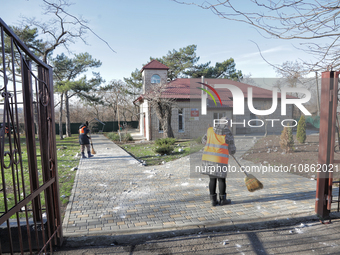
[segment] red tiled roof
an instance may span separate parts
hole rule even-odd
[[[156,60],[153,60],[144,66],[143,67],[141,71],[143,71],[145,69],[163,69],[167,70],[170,68]]]
[[[201,90],[195,88],[202,86],[196,82],[201,82],[201,79],[178,78],[168,83],[166,91],[163,92],[163,98],[186,99],[186,100],[193,99],[201,99]],[[253,96],[251,97],[254,99],[272,99],[273,95],[271,90],[266,89],[251,85],[250,85],[235,81],[223,79],[205,79],[205,83],[206,82],[211,85],[214,84],[226,84],[234,85],[241,89],[246,99],[248,96],[248,87],[252,87]],[[229,89],[224,89],[218,88],[217,91],[220,97],[222,102],[222,106],[218,103],[218,99],[216,97],[217,102],[217,106],[214,103],[212,99],[208,96],[208,107],[228,107],[232,108],[233,104],[233,95]],[[190,86],[190,84],[194,84],[197,83],[197,86]],[[281,98],[281,93],[278,93],[278,98]],[[287,95],[287,98],[296,98],[291,96]]]

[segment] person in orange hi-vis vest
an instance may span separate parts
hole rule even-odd
[[[88,128],[88,123],[87,121],[79,127],[79,143],[81,147],[81,150],[82,158],[86,158],[85,153],[85,147],[87,148],[88,158],[93,157],[93,155],[91,155],[90,144],[90,139],[87,134],[91,131]]]
[[[202,174],[208,174],[210,179],[209,184],[210,199],[213,206],[220,205],[226,205],[231,203],[231,200],[226,198],[227,197],[226,190],[226,179],[228,170],[228,166],[229,156],[235,154],[236,148],[234,142],[234,138],[229,128],[229,119],[223,116],[220,120],[220,123],[228,123],[228,124],[218,124],[213,127],[209,127],[206,134],[202,138],[202,143],[205,145],[202,157],[202,164],[206,171],[202,172]],[[218,180],[219,192],[219,201],[218,203],[216,191],[217,185]]]

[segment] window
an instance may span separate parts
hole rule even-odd
[[[263,126],[261,125],[262,121],[255,115],[256,114],[250,113],[250,120],[256,120],[257,121],[252,121],[251,124],[252,125],[259,125]]]
[[[163,128],[161,124],[161,121],[159,121],[159,132],[162,133],[163,132]]]
[[[222,119],[220,118],[225,117],[228,115],[224,112],[217,112],[219,113],[214,113],[214,119]]]
[[[161,81],[161,79],[159,75],[156,74],[152,76],[151,79],[151,83],[160,83]]]
[[[178,112],[178,130],[183,132],[184,130],[184,120],[183,113],[183,109],[179,109]]]

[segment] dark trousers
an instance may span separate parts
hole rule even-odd
[[[220,178],[209,176],[210,177],[209,186],[209,190],[211,195],[215,194],[216,192],[217,181],[218,179],[219,193],[222,195],[226,194],[226,178]]]
[[[90,152],[90,144],[82,144],[81,146],[80,144],[82,154],[85,150],[85,146],[87,148],[87,152]]]

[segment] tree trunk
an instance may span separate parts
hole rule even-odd
[[[66,117],[66,137],[71,137],[70,119],[69,103],[68,92],[65,92],[65,101]]]
[[[172,110],[172,106],[168,104],[158,104],[158,107],[156,108],[158,111],[158,118],[160,119],[163,130],[163,138],[173,138],[174,136],[171,125]],[[157,111],[156,112],[157,114]]]
[[[62,92],[60,96],[60,106],[59,121],[59,134],[61,141],[63,138],[63,128],[62,124],[63,110],[63,101],[64,93]]]

